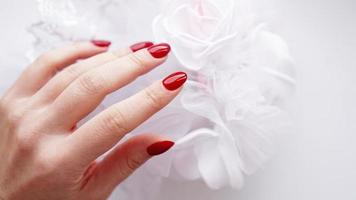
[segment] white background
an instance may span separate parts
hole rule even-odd
[[[241,191],[224,190],[212,192],[207,191],[201,184],[197,183],[188,184],[168,183],[164,189],[161,199],[192,200],[290,200],[313,200],[317,199],[328,200],[356,200],[356,59],[356,0],[277,0],[262,0],[261,5],[275,8],[272,26],[276,32],[282,35],[290,45],[291,51],[297,62],[298,82],[296,123],[298,127],[296,133],[289,136],[289,140],[285,141],[280,147],[281,151],[277,153],[265,167],[253,176],[247,178],[246,185]],[[0,0],[0,69],[9,68],[27,62],[23,57],[30,44],[31,38],[24,30],[37,15],[33,1],[23,0]],[[8,70],[9,76],[16,77],[18,71]],[[6,73],[6,70],[2,70],[1,73]]]

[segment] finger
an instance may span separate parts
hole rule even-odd
[[[107,151],[111,148],[126,134],[138,126],[169,103],[179,92],[187,77],[184,72],[178,72],[169,76],[162,81],[157,81],[150,86],[125,100],[110,107],[79,128],[71,135],[66,140],[67,149],[72,153],[73,159],[80,158],[83,163],[87,164],[94,160],[99,156]]]
[[[63,91],[54,102],[52,107],[54,112],[56,113],[55,117],[59,123],[66,128],[70,128],[97,107],[106,95],[122,87],[131,82],[139,76],[149,71],[164,62],[170,49],[168,44],[160,44],[151,47],[148,49],[141,50],[106,64],[101,67],[96,68],[82,75]],[[154,57],[158,51],[160,57]],[[66,116],[65,118],[61,118],[61,116]]]
[[[108,46],[97,46],[90,42],[80,42],[72,45],[52,50],[47,52],[42,55],[24,71],[14,85],[13,93],[26,96],[35,93],[39,89],[51,78],[60,70],[80,59],[86,58],[103,52],[107,50]]]
[[[141,42],[133,45],[129,47],[114,51],[110,52],[103,53],[92,57],[82,61],[83,62],[76,63],[68,67],[54,77],[42,88],[38,92],[34,97],[38,99],[42,102],[51,102],[72,82],[76,79],[81,75],[91,70],[104,64],[120,58],[129,54],[148,47],[152,46],[154,44],[151,42]]]
[[[174,145],[174,142],[161,136],[151,135],[147,134],[133,137],[117,147],[112,151],[101,161],[96,164],[95,168],[91,167],[89,171],[91,173],[86,173],[82,180],[82,187],[88,192],[97,194],[98,192],[102,196],[110,195],[113,189],[135,171],[139,167],[152,157],[165,153]]]

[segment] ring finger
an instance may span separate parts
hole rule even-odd
[[[70,84],[72,82],[76,79],[81,75],[97,67],[114,60],[122,57],[129,54],[148,47],[152,46],[154,44],[151,42],[141,42],[133,45],[128,48],[125,48],[111,52],[106,52],[92,57],[82,61],[83,62],[76,63],[66,68],[46,84],[34,97],[35,101],[43,103],[44,102],[51,102],[63,92]]]

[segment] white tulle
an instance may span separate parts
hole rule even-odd
[[[287,113],[283,108],[294,88],[293,60],[283,39],[268,30],[266,24],[257,21],[255,13],[250,8],[251,1],[247,0],[70,0],[58,1],[54,0],[38,0],[39,11],[42,19],[28,28],[36,40],[28,55],[32,59],[40,53],[47,49],[65,42],[95,38],[109,38],[116,46],[122,46],[143,40],[154,40],[158,42],[167,42],[171,44],[173,53],[166,64],[141,78],[129,86],[108,96],[96,112],[88,117],[131,95],[151,82],[177,70],[189,71],[189,79],[180,95],[170,104],[160,112],[132,132],[129,136],[150,132],[168,135],[177,142],[174,148],[165,154],[149,161],[115,191],[121,195],[122,199],[139,200],[155,199],[164,178],[180,181],[204,181],[209,188],[214,189],[225,187],[239,188],[243,186],[244,176],[254,173],[270,156],[278,136],[287,132],[290,124]]]

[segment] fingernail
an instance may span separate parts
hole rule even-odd
[[[179,88],[186,82],[187,78],[187,74],[184,72],[176,72],[166,77],[162,82],[164,86],[166,89],[171,91],[175,90]]]
[[[171,49],[169,44],[165,43],[159,43],[161,44],[157,44],[152,46],[148,48],[148,50],[153,57],[156,58],[162,58],[166,56],[170,51],[170,49]]]
[[[150,156],[154,156],[162,154],[169,150],[174,144],[174,142],[170,141],[160,141],[162,142],[158,142],[151,145],[147,148],[147,152]]]
[[[90,41],[93,42],[91,43],[98,47],[108,47],[112,44],[111,43],[110,41],[102,40],[94,40]]]
[[[131,45],[130,47],[133,52],[135,52],[142,49],[150,47],[154,45],[152,42],[148,41],[143,41],[145,42],[141,42]]]

